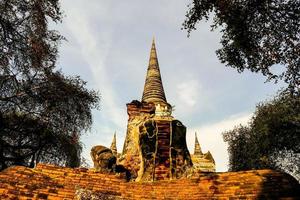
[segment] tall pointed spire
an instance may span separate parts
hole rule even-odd
[[[111,149],[113,154],[116,155],[117,155],[117,151],[116,140],[116,133],[115,131],[113,138],[110,149]]]
[[[195,131],[195,142],[194,155],[202,155],[203,154],[201,148],[197,137],[197,133]]]
[[[155,103],[156,102],[167,102],[166,99],[162,83],[162,81],[159,66],[157,56],[154,38],[153,38],[148,68],[143,92],[142,101]]]

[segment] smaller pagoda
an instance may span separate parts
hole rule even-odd
[[[197,133],[195,131],[195,141],[194,154],[191,155],[192,160],[193,164],[194,171],[205,172],[215,172],[215,163],[214,159],[212,155],[209,150],[207,153],[203,153],[201,149],[200,144],[197,137]]]
[[[113,138],[110,148],[114,156],[118,158],[117,148],[116,139],[116,131],[113,136]]]

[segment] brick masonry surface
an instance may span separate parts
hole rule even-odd
[[[195,174],[190,177],[173,180],[168,180],[149,182],[127,182],[121,175],[97,173],[93,169],[77,168],[73,169],[44,164],[40,164],[34,169],[18,166],[14,166],[0,172],[0,199],[47,199],[51,200],[66,199],[77,199],[76,191],[83,189],[97,194],[105,199],[200,199],[229,199],[283,199],[287,200],[296,199],[300,199],[300,186],[298,182],[289,175],[271,170],[257,170],[236,172],[216,173],[207,173]]]

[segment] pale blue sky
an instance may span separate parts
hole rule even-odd
[[[147,1],[143,0],[117,1],[111,0],[63,0],[62,5],[65,16],[62,24],[56,27],[69,41],[63,43],[60,50],[59,66],[66,75],[79,75],[86,81],[89,88],[100,91],[102,97],[99,111],[93,111],[94,122],[91,130],[82,139],[85,146],[83,155],[90,160],[89,152],[92,146],[100,144],[110,146],[114,132],[117,131],[117,141],[118,151],[122,150],[126,129],[127,118],[126,104],[135,99],[140,100],[142,95],[152,38],[155,37],[159,63],[166,95],[168,102],[176,107],[173,115],[187,126],[187,141],[190,149],[193,153],[194,132],[197,131],[199,140],[203,151],[210,150],[215,158],[218,171],[226,171],[228,157],[225,144],[222,139],[222,131],[229,130],[240,123],[246,123],[253,112],[257,103],[270,97],[281,87],[272,83],[264,83],[265,79],[262,75],[247,72],[240,74],[220,63],[215,54],[215,50],[220,46],[219,42],[220,32],[210,32],[210,23],[199,23],[198,30],[194,31],[188,39],[186,30],[181,30],[187,8],[187,1],[179,0],[174,1],[160,0]]]

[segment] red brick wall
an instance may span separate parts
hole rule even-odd
[[[170,142],[171,122],[167,120],[162,120],[160,121],[156,121],[157,127],[157,146],[155,162],[154,180],[161,180],[168,179],[171,177],[170,164]]]
[[[23,167],[12,167],[0,172],[0,199],[74,199],[76,190],[79,188],[90,190],[96,193],[119,199],[300,199],[300,187],[298,182],[289,175],[270,170],[259,170],[225,173],[208,173],[198,174],[191,177],[177,180],[164,181],[160,181],[144,183],[126,182],[125,179],[113,174],[103,174],[92,171],[94,170],[65,168],[49,165],[40,164],[35,169],[31,169]]]

